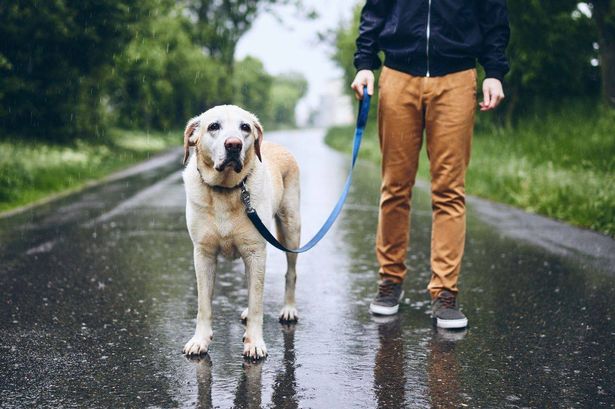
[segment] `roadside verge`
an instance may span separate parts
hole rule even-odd
[[[21,140],[0,141],[0,217],[5,217],[104,182],[140,172],[150,158],[154,158],[153,165],[177,155],[178,150],[168,151],[178,144],[178,132],[154,133],[114,130],[108,140],[104,142],[85,143],[87,141],[78,141],[68,146]]]

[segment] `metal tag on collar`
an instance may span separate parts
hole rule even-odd
[[[255,209],[251,206],[250,194],[248,190],[246,185],[245,180],[240,183],[241,195],[240,193],[241,200],[244,205],[246,213],[254,213]]]

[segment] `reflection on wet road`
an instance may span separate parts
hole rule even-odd
[[[297,299],[301,321],[295,326],[281,326],[276,319],[283,300],[285,261],[283,253],[269,248],[266,280],[264,332],[270,356],[261,364],[246,363],[241,359],[243,327],[238,317],[248,300],[241,262],[220,262],[214,297],[214,338],[210,355],[198,360],[185,360],[180,350],[192,334],[196,312],[196,295],[191,246],[185,227],[183,186],[175,164],[100,186],[0,221],[0,407],[125,407],[352,408],[562,407],[612,407],[615,403],[615,286],[612,276],[591,265],[574,261],[511,238],[481,220],[480,214],[470,211],[467,250],[461,281],[461,303],[472,324],[466,332],[436,332],[427,314],[429,303],[425,287],[429,279],[430,195],[420,190],[416,193],[409,275],[399,316],[375,320],[366,308],[375,290],[377,264],[373,253],[380,173],[373,165],[359,163],[349,201],[339,221],[318,247],[299,257]],[[349,160],[323,146],[321,130],[271,133],[268,137],[289,146],[298,158],[302,171],[303,243],[315,233],[335,203],[345,178]]]

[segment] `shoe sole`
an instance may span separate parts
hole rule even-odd
[[[397,305],[391,307],[387,307],[370,303],[370,307],[369,308],[370,312],[376,315],[393,315],[398,313],[399,309],[399,301],[403,298],[404,294],[404,291],[402,291],[399,297]]]
[[[447,329],[459,329],[467,327],[468,323],[468,322],[467,318],[460,319],[454,320],[448,320],[437,318],[437,324],[436,322],[437,327]]]

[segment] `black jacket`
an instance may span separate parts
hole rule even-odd
[[[509,69],[505,53],[510,34],[506,4],[506,0],[367,0],[361,14],[359,36],[356,41],[357,50],[354,57],[354,64],[357,70],[366,69],[374,70],[380,67],[381,63],[377,53],[383,51],[385,55],[385,66],[417,76],[440,76],[475,67],[477,58],[486,71],[486,77],[502,79]]]

